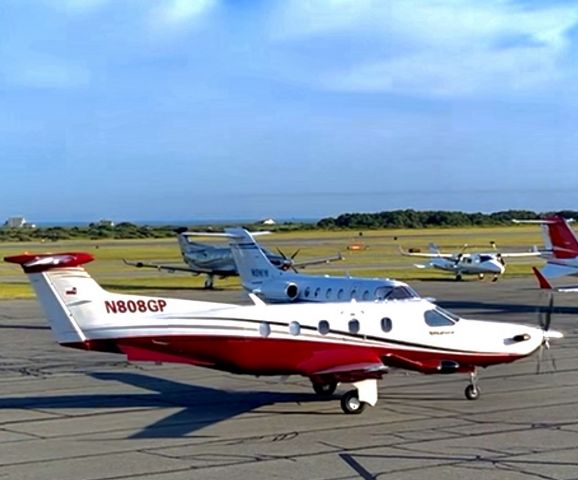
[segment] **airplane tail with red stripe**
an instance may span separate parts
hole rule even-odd
[[[551,249],[554,257],[560,259],[575,258],[578,254],[578,240],[573,230],[571,229],[567,220],[558,216],[553,216],[545,219],[543,225],[544,237],[546,241],[546,248]]]
[[[167,315],[181,314],[185,312],[200,311],[228,305],[179,299],[167,299],[137,295],[115,293],[104,290],[89,274],[82,266],[94,259],[91,254],[80,252],[68,253],[40,254],[27,253],[3,258],[6,262],[20,265],[28,277],[34,289],[54,335],[59,343],[80,348],[90,348],[90,340],[99,340],[106,328],[114,328],[121,323],[140,324],[166,319]]]

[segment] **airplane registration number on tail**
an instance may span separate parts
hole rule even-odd
[[[166,300],[158,299],[152,299],[148,300],[110,300],[104,301],[106,312],[114,314],[121,313],[134,313],[138,312],[142,313],[151,312],[163,312],[167,304]]]

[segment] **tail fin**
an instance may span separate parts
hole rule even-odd
[[[117,335],[128,336],[134,332],[133,327],[137,324],[146,325],[150,324],[158,325],[160,318],[164,319],[185,312],[227,306],[227,305],[176,299],[166,299],[136,295],[118,294],[104,290],[81,266],[93,260],[91,254],[78,252],[50,254],[25,254],[6,257],[4,261],[20,265],[28,276],[46,316],[55,337],[60,344],[87,349],[98,349],[95,342],[109,339]],[[126,333],[122,332],[126,326]]]
[[[225,230],[230,239],[230,244],[237,268],[243,284],[244,288],[252,291],[258,288],[264,282],[276,277],[284,276],[287,274],[273,265],[260,247],[255,241],[251,233],[242,228],[227,228]]]
[[[440,254],[440,251],[438,245],[434,243],[429,243],[428,248],[429,246],[429,252],[433,254]]]
[[[578,240],[573,230],[571,229],[567,220],[558,216],[554,216],[546,219],[545,223],[543,226],[545,232],[552,249],[554,256],[561,259],[566,258],[572,258],[578,255]],[[550,247],[546,244],[546,248]]]
[[[544,219],[530,220],[513,220],[514,223],[521,224],[540,224],[542,228],[542,234],[544,239],[545,249],[542,253],[548,253],[559,259],[572,258],[578,256],[578,239],[568,223],[572,221],[557,215],[553,215]]]
[[[23,254],[4,258],[5,262],[19,264],[27,274],[50,324],[53,333],[59,343],[82,343],[86,341],[86,337],[71,312],[71,306],[77,303],[84,303],[86,298],[92,298],[100,296],[103,290],[80,266],[93,260],[91,254],[80,252],[72,252],[70,253],[46,254]]]

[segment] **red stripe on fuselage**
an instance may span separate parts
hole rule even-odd
[[[341,365],[357,365],[365,363],[381,363],[380,358],[388,354],[398,355],[424,365],[423,373],[432,373],[432,365],[443,360],[451,360],[460,364],[460,371],[467,371],[476,366],[486,367],[490,365],[515,361],[523,356],[505,353],[468,353],[436,351],[422,351],[403,348],[387,348],[376,346],[363,346],[310,341],[268,338],[242,338],[230,336],[180,336],[137,337],[112,340],[90,340],[84,343],[71,343],[64,346],[84,349],[119,353],[134,349],[151,352],[150,360],[155,361],[155,351],[158,355],[158,361],[166,361],[172,357],[179,363],[186,363],[209,366],[213,368],[230,372],[257,375],[284,375],[295,374],[309,376]]]

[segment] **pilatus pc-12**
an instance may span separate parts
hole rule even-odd
[[[134,361],[174,362],[248,375],[299,375],[309,378],[317,395],[331,396],[339,383],[351,383],[354,388],[341,396],[341,408],[347,414],[359,413],[368,405],[374,406],[378,400],[377,381],[392,367],[416,371],[426,374],[468,373],[471,381],[464,392],[468,399],[476,399],[481,394],[476,381],[478,368],[516,361],[548,346],[550,339],[563,337],[561,333],[550,330],[550,317],[539,326],[463,319],[438,307],[424,299],[416,298],[401,300],[341,303],[299,303],[266,305],[252,294],[255,305],[242,306],[177,299],[110,293],[101,288],[81,266],[93,259],[90,254],[74,252],[51,254],[27,254],[5,257],[6,262],[19,264],[28,275],[56,339],[61,345],[85,350],[119,353]]]

